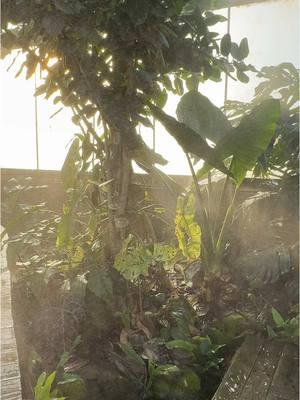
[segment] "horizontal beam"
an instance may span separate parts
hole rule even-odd
[[[231,7],[245,6],[257,3],[264,3],[272,1],[273,0],[228,0],[228,5]]]
[[[275,0],[220,0],[220,1],[217,0],[215,4],[213,4],[212,9],[224,9],[230,7],[237,7],[248,6],[253,4],[270,2]],[[282,0],[276,0],[277,1],[284,1]]]

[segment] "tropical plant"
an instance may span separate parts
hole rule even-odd
[[[55,379],[56,375],[55,371],[48,375],[45,372],[40,375],[35,386],[34,391],[34,399],[37,400],[63,400],[66,398],[64,397],[57,397],[57,390],[53,389],[53,383]]]
[[[2,52],[4,56],[20,49],[26,57],[17,75],[26,69],[26,78],[30,78],[39,66],[45,81],[37,90],[36,95],[44,95],[47,99],[51,97],[55,103],[72,109],[74,113],[73,121],[79,126],[81,132],[78,136],[80,144],[76,141],[72,147],[68,161],[71,167],[64,170],[63,175],[68,182],[68,188],[76,187],[76,178],[88,169],[92,171],[92,188],[93,202],[106,210],[105,238],[106,258],[113,258],[120,250],[124,238],[130,233],[129,188],[132,172],[131,161],[134,160],[149,173],[163,176],[153,164],[164,164],[166,160],[147,147],[136,131],[139,123],[152,127],[148,105],[153,102],[153,107],[163,107],[167,100],[169,92],[182,94],[184,81],[188,87],[197,87],[198,83],[209,79],[220,80],[221,71],[231,75],[237,72],[237,79],[245,80],[245,71],[253,68],[242,61],[248,56],[248,46],[246,38],[237,46],[227,34],[219,44],[218,34],[210,30],[212,26],[227,19],[213,12],[216,2],[198,3],[192,0],[145,1],[128,0],[112,1],[104,0],[100,2],[75,0],[68,2],[61,0],[23,4],[22,11],[15,1],[5,0],[2,5]],[[198,138],[199,155],[219,168],[226,170],[216,154]],[[65,207],[59,231],[61,237],[67,232],[72,207]],[[104,182],[108,182],[103,193],[99,193],[99,186]],[[93,116],[97,122],[95,129],[92,124]],[[65,243],[60,238],[58,244]],[[232,56],[228,62],[228,53]]]
[[[267,324],[267,331],[268,335],[272,338],[276,337],[287,340],[290,340],[298,344],[299,334],[299,315],[291,318],[285,319],[283,317],[278,310],[273,307],[271,311],[273,320],[275,326],[273,327]]]
[[[149,276],[149,268],[160,263],[170,263],[175,256],[176,256],[177,250],[167,245],[156,243],[149,245],[138,243],[134,245],[133,235],[131,235],[124,241],[122,251],[116,256],[114,264],[115,269],[119,271],[127,280],[132,280],[134,281],[141,277]]]
[[[262,101],[268,98],[276,98],[280,100],[281,108],[281,115],[276,128],[276,134],[270,142],[268,147],[264,153],[259,156],[254,172],[255,175],[272,176],[278,175],[283,181],[291,182],[291,180],[296,181],[298,174],[299,136],[299,71],[292,63],[283,63],[276,66],[267,66],[262,68],[257,74],[260,82],[255,89],[255,95],[253,99],[250,103],[246,103],[229,100],[225,104],[224,109],[232,124],[236,124],[244,113],[247,113],[254,107]]]
[[[200,226],[193,221],[195,211],[193,211],[193,195],[189,194],[184,198],[178,198],[176,222],[176,232],[179,244],[185,256],[192,258],[196,258],[200,256],[199,242],[202,249],[201,254],[207,274],[208,281],[210,276],[220,276],[222,268],[222,260],[226,243],[226,231],[231,220],[236,196],[238,189],[244,180],[248,171],[254,168],[257,158],[262,154],[269,144],[275,133],[276,124],[280,116],[280,106],[277,100],[265,100],[254,108],[249,115],[244,116],[237,127],[231,127],[225,116],[206,98],[202,94],[195,91],[191,91],[183,95],[178,105],[177,110],[178,117],[189,127],[184,136],[184,143],[179,133],[182,129],[183,124],[157,108],[150,107],[157,119],[164,124],[171,134],[175,137],[185,150],[193,178],[193,190],[198,201],[200,214]],[[227,175],[224,186],[215,210],[212,210],[210,203],[215,196],[213,192],[210,171],[221,160],[226,160],[229,167],[226,171],[218,165],[219,170],[224,171]],[[201,152],[197,152],[196,139],[201,145],[210,149],[207,153],[206,162],[196,175],[189,153],[201,158]],[[208,173],[208,192],[206,197],[199,187],[198,180]],[[215,132],[218,139],[214,148],[209,147],[204,139],[213,138],[211,132]],[[232,177],[235,187],[232,197],[228,203],[228,189],[230,177]],[[187,242],[194,250],[192,256],[188,251]],[[215,294],[207,292],[208,298],[215,299]]]
[[[67,363],[73,352],[80,342],[82,337],[78,336],[74,341],[70,349],[62,354],[59,362],[55,370],[51,373],[42,372],[38,378],[34,388],[34,400],[61,400],[68,399],[81,400],[85,392],[85,384],[83,379],[79,376],[75,374],[65,373],[63,371],[63,366]]]

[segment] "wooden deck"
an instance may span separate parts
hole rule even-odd
[[[299,400],[299,378],[298,355],[298,347],[292,344],[287,344],[274,340],[266,340],[256,336],[249,336],[235,355],[232,361],[231,365],[212,400]]]
[[[7,269],[6,256],[6,249],[4,248],[1,253],[1,356],[0,360],[1,368],[1,377],[0,396],[1,400],[22,400],[20,376],[18,356],[11,310],[11,289],[10,274]]]

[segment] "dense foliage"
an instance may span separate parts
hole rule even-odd
[[[81,128],[80,142],[82,163],[81,170],[90,168],[91,154],[95,155],[94,180],[98,183],[110,181],[106,197],[94,200],[100,204],[106,199],[108,203],[109,223],[109,236],[114,238],[112,243],[107,243],[108,252],[114,255],[120,248],[130,221],[128,217],[128,188],[131,172],[131,160],[133,159],[148,172],[156,173],[153,163],[165,163],[164,159],[149,149],[137,133],[137,124],[152,125],[146,105],[150,101],[161,107],[165,104],[169,92],[182,94],[184,80],[189,88],[197,88],[199,82],[207,79],[220,80],[221,71],[232,75],[238,70],[238,77],[245,75],[244,71],[252,67],[242,63],[248,54],[248,46],[245,38],[238,47],[227,35],[221,40],[210,28],[225,18],[208,10],[217,3],[207,1],[199,2],[183,0],[145,1],[138,0],[99,1],[61,0],[22,2],[7,0],[2,3],[2,46],[4,55],[17,48],[27,55],[20,71],[25,68],[28,79],[38,67],[42,70],[46,82],[36,90],[38,95],[44,94],[48,98],[53,96],[54,102],[73,108],[75,121]],[[99,123],[94,130],[91,120],[94,115]],[[201,155],[205,159],[210,149],[207,145]],[[231,51],[232,57],[230,63],[227,58]]]
[[[9,235],[8,262],[12,273],[16,297],[15,312],[24,346],[20,361],[28,397],[34,395],[36,400],[64,399],[116,399],[207,400],[211,398],[238,344],[246,333],[259,330],[265,334],[295,341],[298,323],[295,299],[291,296],[286,308],[279,311],[264,291],[264,283],[284,284],[283,297],[288,291],[289,278],[297,273],[293,243],[282,239],[280,246],[260,255],[261,264],[257,263],[257,253],[237,254],[231,229],[236,221],[243,228],[245,204],[236,207],[239,188],[262,156],[273,147],[269,169],[283,165],[284,174],[294,175],[296,151],[290,157],[281,155],[285,137],[296,130],[294,88],[296,80],[288,81],[285,70],[296,73],[290,65],[263,70],[261,74],[282,74],[287,81],[281,89],[282,104],[289,107],[289,113],[281,112],[279,100],[260,97],[250,105],[233,104],[241,110],[239,124],[233,123],[198,90],[199,83],[209,79],[220,80],[222,71],[247,83],[246,71],[255,69],[243,63],[249,52],[246,38],[236,45],[227,33],[222,39],[210,28],[225,19],[211,10],[218,5],[216,1],[172,0],[69,0],[28,1],[2,0],[2,55],[20,50],[27,55],[19,73],[25,68],[27,79],[40,67],[45,83],[36,92],[74,111],[73,120],[81,130],[71,145],[61,172],[67,197],[60,216],[46,209],[45,204],[23,205],[23,193],[40,190],[27,181],[21,185],[11,181],[6,193],[6,231]],[[138,124],[152,127],[152,117],[160,121],[181,146],[188,159],[194,184],[185,190],[154,166],[166,162],[160,155],[149,149],[138,134]],[[167,211],[153,199],[144,185],[132,185],[132,160],[157,179],[163,181],[175,207]],[[163,111],[169,92],[181,96],[177,109],[177,120]],[[227,175],[221,191],[212,181],[213,167]],[[259,91],[271,94],[280,88],[270,85],[271,80],[261,84]],[[205,160],[202,169],[196,172],[192,160]],[[205,175],[208,181],[205,188],[197,182]],[[206,139],[213,140],[215,147],[208,145]],[[259,274],[253,264],[261,266]]]

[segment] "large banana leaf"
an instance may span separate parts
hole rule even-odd
[[[185,124],[199,134],[203,139],[207,138],[215,143],[231,129],[231,125],[221,110],[217,107],[206,97],[197,91],[192,90],[182,96],[178,104],[176,112],[178,120]]]
[[[148,104],[149,107],[154,117],[162,123],[162,124],[167,130],[175,139],[185,152],[190,153],[204,160],[208,163],[214,167],[227,174],[228,172],[222,161],[219,154],[212,148],[211,148],[201,136],[192,129],[185,124],[177,121],[176,119],[168,115],[164,111],[157,107],[152,104]]]
[[[269,99],[264,101],[259,105],[253,108],[250,114],[243,117],[238,127],[234,128],[225,136],[219,140],[215,148],[216,153],[218,154],[219,158],[223,160],[233,155],[230,171],[235,179],[238,186],[242,183],[246,175],[247,171],[251,170],[254,166],[258,157],[265,151],[275,133],[276,125],[280,116],[280,104],[279,100]],[[197,174],[199,179],[212,168],[212,163],[209,167],[209,161]]]

